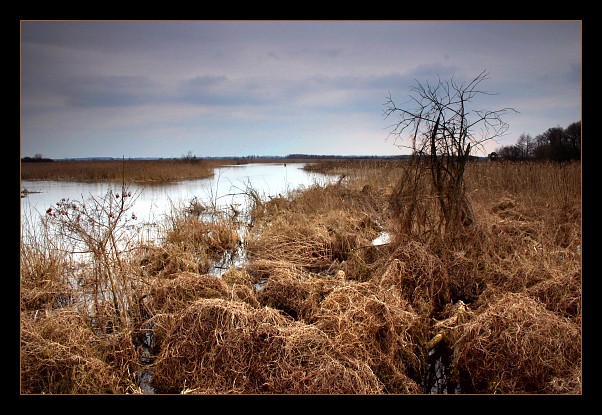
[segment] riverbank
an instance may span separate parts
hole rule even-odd
[[[36,243],[21,246],[21,393],[153,393],[252,394],[357,394],[488,393],[581,394],[581,165],[475,163],[468,166],[465,177],[475,222],[453,238],[434,237],[428,230],[432,203],[419,199],[426,214],[411,216],[416,223],[408,228],[403,208],[404,165],[352,164],[321,167],[340,176],[335,183],[313,186],[265,200],[249,191],[248,217],[224,211],[207,219],[184,211],[172,216],[161,245],[132,246],[118,252],[110,245],[95,245],[96,260],[87,268],[57,248],[61,243],[54,234],[39,234]],[[108,241],[95,225],[106,223],[119,231],[120,206],[111,194],[105,200],[113,209],[87,209],[89,222],[78,221],[84,206],[61,206],[49,221],[61,226],[47,229],[71,229],[84,243]],[[218,276],[212,270],[212,265],[244,250],[244,259]]]
[[[364,160],[396,160],[392,158],[362,157],[338,157],[334,156],[314,157],[300,155],[296,157],[237,157],[199,158],[193,157],[174,159],[98,159],[56,160],[32,161],[21,161],[21,180],[39,180],[85,182],[163,183],[184,180],[200,179],[212,177],[216,168],[231,165],[242,165],[256,163],[278,163],[285,164],[308,163],[326,163],[335,161],[344,162],[358,162]]]

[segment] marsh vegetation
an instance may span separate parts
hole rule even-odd
[[[581,394],[582,353],[581,262],[581,163],[466,163],[463,186],[472,221],[448,231],[430,178],[415,164],[396,160],[350,160],[313,163],[307,168],[336,176],[332,183],[318,184],[267,199],[250,187],[245,189],[247,204],[242,212],[218,210],[208,217],[187,209],[172,212],[157,242],[140,242],[130,236],[128,180],[101,198],[61,202],[44,215],[43,225],[21,242],[20,274],[21,360],[21,392],[25,394],[134,394],[147,393],[192,394],[417,394],[430,393]],[[244,261],[230,264],[218,274],[213,265],[244,250]]]

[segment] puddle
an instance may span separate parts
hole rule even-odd
[[[451,371],[451,353],[445,344],[439,343],[434,348],[429,351],[429,363],[423,381],[423,388],[426,394],[457,394],[462,393],[460,384],[453,381]]]
[[[154,333],[152,325],[146,324],[144,325],[147,326],[142,328],[143,332],[139,338],[141,342],[140,347],[140,361],[143,365],[142,369],[135,374],[140,388],[143,394],[154,394],[155,391],[152,385],[152,368],[151,364],[155,361],[155,342]]]
[[[391,234],[383,231],[370,243],[374,246],[378,246],[387,244],[391,242],[392,238]]]
[[[422,385],[424,393],[429,394],[470,394],[475,392],[470,384],[460,377],[456,376],[452,373],[452,358],[453,352],[446,343],[442,341],[429,351],[428,365],[422,381]]]

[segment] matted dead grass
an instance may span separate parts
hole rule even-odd
[[[172,274],[176,275],[180,272],[190,272],[204,274],[209,272],[214,263],[220,259],[226,252],[233,252],[238,249],[240,238],[236,229],[236,224],[225,220],[220,220],[213,222],[205,221],[182,214],[174,214],[166,230],[165,242],[158,246],[145,246],[140,263],[146,275],[164,278],[172,278]]]
[[[325,272],[332,271],[336,265],[346,263],[343,267],[351,277],[359,279],[366,278],[370,270],[369,266],[371,262],[368,255],[371,242],[379,233],[378,228],[371,217],[363,213],[358,213],[340,210],[335,210],[327,213],[311,215],[289,211],[282,213],[253,233],[247,239],[247,245],[248,255],[251,260],[258,259],[265,261],[279,261],[284,260],[314,272]]]
[[[66,308],[61,310],[43,311],[26,315],[21,313],[21,393],[34,394],[112,394],[135,393],[137,389],[128,369],[136,367],[136,353],[127,333],[97,336],[79,312]]]
[[[524,292],[525,294],[540,301],[549,310],[556,313],[560,316],[566,317],[573,320],[577,324],[581,324],[582,300],[582,284],[581,273],[575,272],[576,273],[554,275],[528,288]]]
[[[268,263],[264,262],[250,264],[251,270],[260,265],[265,276],[265,282],[262,288],[255,296],[261,305],[270,307],[280,310],[296,320],[313,323],[315,319],[315,314],[321,302],[336,286],[340,285],[343,281],[332,277],[325,277],[310,273],[292,263],[282,261]]]
[[[174,246],[167,247],[161,246],[150,246],[145,248],[140,260],[140,265],[142,272],[146,275],[159,278],[173,278],[182,272],[203,273],[208,272],[211,266],[211,262],[207,256],[201,251],[196,256],[194,252],[185,250],[180,247]]]
[[[153,384],[157,391],[169,393],[264,393],[313,394],[328,393],[379,393],[382,388],[376,377],[367,365],[351,357],[339,354],[327,336],[316,327],[297,322],[268,307],[254,308],[243,302],[232,302],[221,299],[203,299],[195,302],[178,315],[164,342],[164,346],[153,367]]]
[[[387,261],[383,261],[383,266],[373,275],[373,281],[380,286],[395,287],[408,302],[422,315],[431,315],[435,310],[440,309],[451,300],[449,291],[450,279],[447,268],[441,258],[431,251],[428,245],[414,240],[409,240],[404,243],[399,243]]]
[[[338,284],[322,301],[315,315],[316,327],[328,334],[335,344],[338,351],[344,355],[354,356],[367,363],[383,384],[387,393],[403,394],[420,392],[420,387],[408,374],[409,370],[414,375],[420,373],[425,357],[421,355],[419,342],[421,337],[422,323],[419,317],[395,289],[380,289],[372,283],[360,283],[349,281]]]
[[[537,178],[516,176],[497,167],[478,166],[467,178],[468,184],[484,184],[469,194],[475,216],[472,226],[448,239],[428,236],[429,220],[421,213],[412,217],[427,222],[407,228],[425,233],[403,233],[387,202],[396,191],[390,178],[383,182],[377,168],[367,168],[360,172],[342,171],[338,184],[316,186],[268,201],[255,200],[250,230],[241,241],[234,221],[219,219],[209,223],[185,213],[173,216],[163,244],[141,248],[139,275],[146,281],[140,301],[148,313],[135,335],[113,332],[99,307],[94,329],[82,324],[90,318],[77,315],[62,298],[69,291],[63,280],[63,264],[52,258],[31,256],[22,271],[22,390],[26,393],[141,393],[130,379],[139,366],[139,337],[153,331],[151,378],[157,393],[240,394],[420,394],[423,390],[430,352],[440,342],[455,353],[451,369],[477,393],[581,393],[581,213],[571,178],[547,187],[545,167],[533,167]],[[248,250],[243,268],[230,268],[220,277],[208,274],[212,264],[225,253],[243,246]],[[371,241],[384,229],[395,235],[386,245],[373,246]],[[530,166],[519,166],[521,174],[530,175]],[[546,200],[546,193],[555,189],[561,192]],[[554,166],[554,175],[565,175]]]
[[[192,273],[193,272],[179,272],[181,273],[172,274],[170,279],[157,278],[152,281],[146,303],[152,315],[167,313],[174,313],[179,312],[187,307],[193,302],[202,298],[228,298],[228,290],[226,284],[218,277],[213,275]]]
[[[575,388],[569,393],[580,393],[580,382],[575,382],[576,373],[580,371],[581,359],[581,327],[549,310],[540,302],[521,293],[504,293],[485,306],[469,321],[457,327],[457,339],[453,345],[455,365],[457,369],[468,373],[477,393],[554,393],[561,379]]]

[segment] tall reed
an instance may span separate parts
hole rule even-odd
[[[31,162],[21,163],[21,180],[55,180],[97,182],[120,182],[125,181],[129,183],[138,182],[163,182],[177,180],[195,179],[211,177],[213,173],[213,168],[221,163],[215,161],[199,159],[191,160],[173,159],[169,160],[102,160],[80,161]]]

